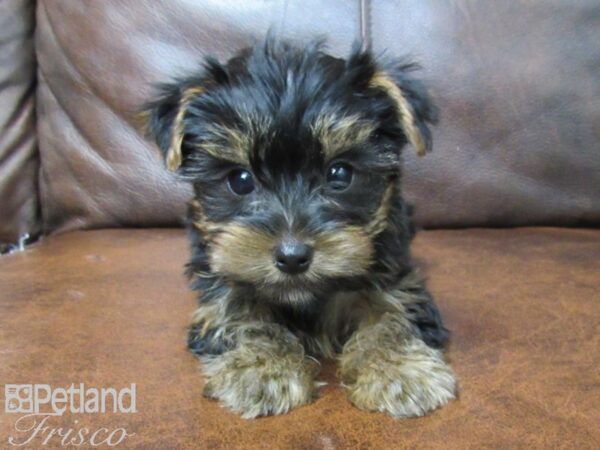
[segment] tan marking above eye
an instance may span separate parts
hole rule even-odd
[[[215,138],[215,141],[208,140],[199,145],[198,149],[207,153],[216,158],[222,159],[246,166],[250,163],[248,155],[256,134],[221,124],[214,123],[208,126],[208,135],[212,134]],[[201,86],[186,88],[181,98],[179,107],[173,124],[173,128],[170,146],[167,152],[166,159],[166,164],[169,170],[174,171],[180,167],[182,162],[182,146],[185,133],[184,126],[184,119],[190,104],[193,98],[206,92],[205,88]],[[252,120],[248,116],[246,120]]]
[[[206,152],[216,158],[226,160],[247,167],[249,166],[249,151],[251,150],[255,138],[253,133],[248,132],[221,124],[214,123],[207,126],[206,130],[208,136],[212,136],[213,140],[209,138],[199,146],[199,149]]]
[[[365,119],[358,115],[339,116],[338,114],[322,114],[312,125],[311,130],[314,135],[321,143],[325,159],[329,161],[353,146],[362,144],[370,138],[376,128],[374,123]]]

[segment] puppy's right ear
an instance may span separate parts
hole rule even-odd
[[[145,130],[147,135],[155,140],[163,155],[167,168],[172,171],[176,171],[181,166],[183,158],[183,142],[185,134],[185,119],[187,111],[191,102],[196,96],[201,95],[206,91],[202,85],[188,86],[177,83],[160,85],[160,94],[156,99],[146,105],[142,114],[142,119],[145,123]]]
[[[205,63],[203,72],[201,76],[177,80],[171,83],[159,85],[157,98],[145,105],[141,114],[141,120],[144,124],[145,134],[155,140],[163,155],[167,168],[172,171],[177,171],[184,162],[184,140],[186,132],[186,119],[190,105],[193,101],[207,92],[210,86],[228,82],[228,75],[225,67],[214,59],[208,58]]]

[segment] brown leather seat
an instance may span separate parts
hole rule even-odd
[[[453,334],[449,354],[460,381],[461,399],[425,418],[400,420],[356,410],[346,400],[331,363],[323,364],[322,378],[329,383],[314,403],[281,417],[245,421],[202,397],[199,364],[185,348],[186,328],[196,301],[182,274],[188,252],[182,229],[123,229],[180,225],[189,190],[164,170],[155,147],[141,136],[135,112],[151,94],[153,84],[197,67],[202,55],[213,54],[223,59],[272,28],[278,34],[302,41],[326,33],[332,54],[344,55],[361,32],[370,39],[376,52],[415,56],[442,112],[442,122],[434,131],[434,152],[422,160],[405,151],[404,192],[417,206],[416,221],[424,228],[567,226],[599,227],[600,223],[600,6],[597,0],[572,2],[354,1],[293,0],[276,2],[150,1],[4,0],[0,2],[0,254],[23,235],[44,233],[44,239],[23,252],[0,256],[0,383],[122,388],[137,383],[137,414],[79,414],[48,418],[47,426],[60,431],[122,427],[132,434],[119,448],[159,449],[202,448],[360,449],[429,448],[600,448],[600,230],[567,228],[472,229],[421,232],[415,241],[415,254]],[[0,410],[0,448],[10,447],[9,438],[24,439],[14,428],[20,415]],[[21,448],[63,448],[55,435],[45,447],[40,437]]]
[[[398,420],[379,414],[359,411],[351,406],[336,380],[334,364],[324,364],[321,378],[329,383],[316,401],[287,415],[246,421],[201,396],[202,380],[197,361],[185,348],[186,327],[196,302],[181,273],[187,257],[187,245],[182,230],[126,230],[75,232],[47,239],[24,252],[0,258],[0,380],[7,383],[45,383],[55,386],[83,383],[89,386],[118,388],[137,383],[137,414],[84,414],[50,418],[51,427],[90,427],[125,428],[136,435],[127,438],[122,448],[189,449],[274,448],[278,449],[415,448],[559,448],[598,449],[600,444],[599,330],[600,230],[523,228],[515,230],[428,231],[420,233],[415,242],[415,256],[427,277],[452,332],[449,356],[460,380],[460,399],[425,418]],[[2,413],[0,435],[3,442],[14,433],[15,414]],[[56,438],[48,448],[61,448]]]

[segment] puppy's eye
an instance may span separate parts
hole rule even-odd
[[[344,163],[335,163],[329,167],[327,174],[327,181],[329,185],[332,189],[340,191],[346,189],[350,184],[352,180],[353,175],[353,171],[352,167],[348,164]]]
[[[229,173],[228,178],[228,183],[230,188],[235,194],[242,195],[246,195],[252,192],[255,187],[253,177],[251,173],[247,170],[243,169],[236,169]]]

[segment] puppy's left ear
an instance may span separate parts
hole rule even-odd
[[[416,64],[408,63],[397,63],[384,68],[377,68],[373,74],[369,82],[370,87],[380,89],[386,92],[395,105],[401,127],[407,139],[416,151],[417,155],[421,156],[431,150],[432,144],[431,132],[428,125],[437,123],[438,117],[438,109],[433,103],[423,83],[411,77],[411,73],[419,68]]]

